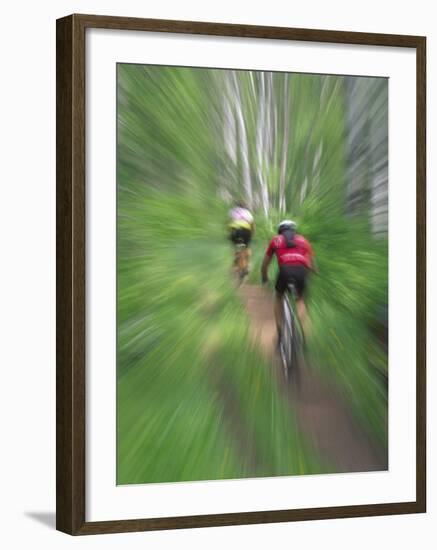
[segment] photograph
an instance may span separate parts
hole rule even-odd
[[[126,63],[116,63],[116,485],[187,482],[388,471],[388,372],[388,206],[389,202],[388,151],[389,78],[377,76],[355,76]]]
[[[69,550],[128,549],[179,550],[295,550],[433,550],[437,536],[437,491],[432,491],[437,451],[437,408],[431,394],[436,389],[437,335],[437,247],[431,244],[437,232],[437,192],[427,182],[436,182],[437,109],[428,108],[437,89],[437,48],[434,4],[420,0],[405,11],[393,0],[347,9],[344,0],[301,2],[206,2],[202,0],[34,2],[20,0],[3,5],[1,126],[4,131],[2,194],[2,360],[2,537],[4,549]]]

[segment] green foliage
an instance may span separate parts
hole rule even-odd
[[[121,194],[119,202],[118,307],[118,483],[235,478],[259,475],[287,475],[322,471],[320,466],[308,452],[296,431],[294,418],[276,392],[276,380],[249,338],[248,320],[230,279],[231,247],[223,240],[223,228],[217,223],[203,223],[203,229],[209,229],[209,238],[201,234],[203,210],[189,209],[192,226],[188,226],[182,197],[145,191],[143,199],[131,205],[130,194]]]
[[[244,195],[243,174],[244,153],[238,147],[235,167],[230,160],[224,140],[224,95],[231,95],[227,72],[184,68],[118,65],[117,260],[117,480],[118,484],[301,474],[333,471],[326,462],[321,464],[297,428],[293,412],[277,390],[277,380],[249,335],[249,320],[229,276],[233,252],[225,237],[229,198]],[[284,95],[284,74],[272,78],[272,90],[278,94],[278,108],[289,106],[291,120],[285,190],[287,212],[279,212],[282,140],[278,142],[262,169],[268,181],[270,204],[267,216],[259,200],[261,190],[254,186],[256,226],[250,280],[258,284],[260,267],[266,245],[275,232],[278,220],[288,215],[298,219],[300,230],[314,244],[320,275],[312,278],[309,295],[313,334],[309,349],[313,365],[343,391],[356,415],[381,442],[386,445],[387,391],[380,379],[387,372],[387,358],[371,330],[379,308],[387,304],[387,242],[373,239],[366,214],[359,218],[345,215],[346,162],[343,79],[293,74],[290,95]],[[247,157],[253,182],[258,168],[257,121],[261,83],[252,73],[236,73],[247,138]],[[285,132],[285,123],[279,116],[276,129],[279,136]]]

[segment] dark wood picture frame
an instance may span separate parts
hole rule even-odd
[[[56,525],[58,530],[74,535],[278,522],[426,512],[426,509],[426,284],[426,37],[380,34],[195,22],[87,15],[71,15],[57,21],[57,129],[57,200],[57,381],[56,432],[57,442]],[[85,433],[86,421],[85,398],[85,260],[86,254],[85,209],[85,33],[87,28],[96,28],[239,37],[412,48],[416,50],[417,119],[416,140],[417,168],[416,186],[417,202],[417,321],[416,500],[408,502],[205,515],[91,522],[85,520]]]

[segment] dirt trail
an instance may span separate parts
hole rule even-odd
[[[280,379],[281,374],[279,362],[275,350],[276,331],[272,306],[272,296],[269,291],[259,286],[245,284],[240,289],[244,304],[251,320],[251,328],[254,340],[258,343],[265,354],[271,361],[278,374],[278,380],[290,404],[297,413],[300,428],[324,461],[328,461],[336,472],[375,471],[387,469],[387,457],[385,451],[376,447],[363,430],[352,417],[349,407],[336,388],[327,385],[309,365],[304,365],[301,371],[298,387],[286,388]]]

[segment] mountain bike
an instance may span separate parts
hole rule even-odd
[[[297,382],[299,373],[299,368],[303,354],[303,337],[302,330],[296,312],[296,301],[297,293],[294,284],[290,283],[283,295],[283,318],[281,332],[281,338],[279,344],[279,349],[286,383]]]

